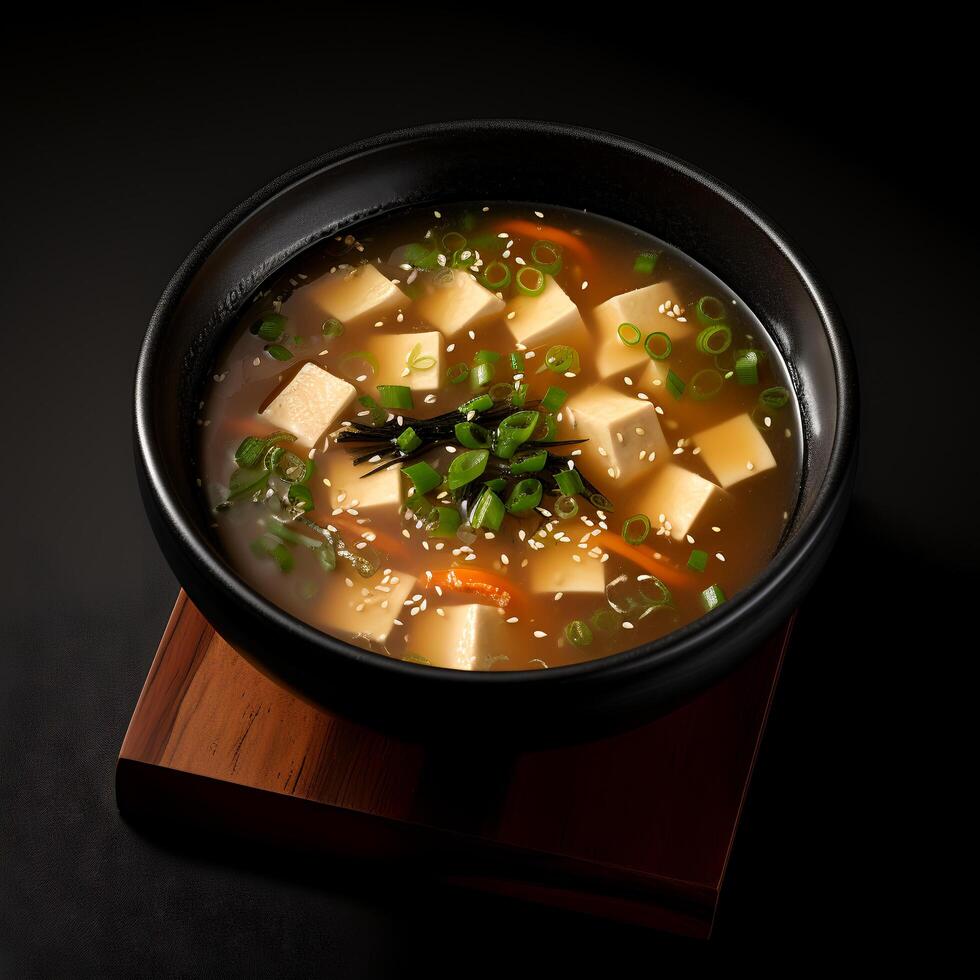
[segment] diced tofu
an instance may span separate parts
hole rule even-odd
[[[500,313],[505,307],[504,301],[476,281],[472,275],[463,270],[455,270],[451,280],[443,281],[443,276],[427,278],[425,295],[418,300],[416,308],[419,315],[424,322],[437,328],[447,337],[452,337],[484,318]]]
[[[609,339],[599,340],[595,353],[597,373],[601,380],[624,375],[632,375],[634,381],[638,373],[646,370],[646,364],[652,362],[641,343],[635,346],[628,346],[621,341],[617,335]]]
[[[404,601],[411,595],[416,585],[416,578],[408,573],[395,571],[388,575],[378,573],[369,580],[352,574],[353,586],[348,586],[342,581],[331,583],[320,611],[320,619],[327,630],[364,636],[382,643],[386,641],[396,619],[402,619]],[[339,561],[337,571],[331,574],[340,576],[344,575]]]
[[[302,445],[313,447],[325,432],[331,429],[356,395],[356,389],[347,382],[336,377],[315,364],[307,362],[261,414],[278,428],[293,433]]]
[[[440,617],[431,608],[411,623],[408,648],[414,655],[425,658],[435,666],[464,670],[488,670],[507,645],[503,610],[495,606],[476,604],[443,607],[445,615]]]
[[[663,389],[666,384],[669,366],[669,360],[658,360],[647,358],[648,363],[635,380],[638,389],[648,393],[652,390]]]
[[[575,437],[588,438],[589,442],[581,446],[587,464],[582,467],[602,489],[611,497],[615,495],[606,477],[626,484],[641,474],[649,474],[651,453],[662,459],[667,457],[667,444],[661,428],[659,418],[651,402],[631,397],[602,383],[597,383],[569,399],[567,414],[574,418]]]
[[[309,287],[309,297],[325,315],[334,317],[344,323],[368,316],[378,317],[398,307],[406,307],[409,302],[408,298],[372,264],[368,263],[355,268],[341,268],[323,277]]]
[[[596,558],[589,557],[586,552],[572,544],[555,542],[552,538],[544,548],[533,551],[529,558],[530,585],[533,592],[553,595],[558,592],[569,593],[587,593],[602,594],[605,589],[605,565]]]
[[[715,495],[723,492],[715,484],[692,472],[674,464],[668,462],[653,464],[653,480],[644,491],[639,511],[646,514],[654,527],[659,526],[660,514],[664,514],[664,525],[670,524],[670,536],[676,540],[681,540],[689,533],[704,508]]]
[[[675,342],[697,332],[696,324],[690,319],[685,324],[658,311],[661,304],[679,304],[679,293],[670,281],[663,281],[612,297],[595,308],[592,315],[602,338],[616,338],[619,325],[623,323],[630,323],[636,326],[644,336],[653,331],[663,331]]]
[[[445,368],[443,355],[444,341],[442,333],[437,331],[393,335],[385,334],[372,336],[369,348],[378,359],[379,367],[375,383],[408,385],[415,392],[435,392],[441,385]],[[434,358],[434,363],[429,368],[413,368],[409,374],[404,374],[409,357],[418,345],[417,361],[424,358]]]
[[[537,296],[518,295],[511,303],[509,313],[514,313],[513,317],[505,321],[515,341],[530,348],[554,341],[573,343],[575,334],[584,331],[584,323],[578,308],[551,276],[547,276],[544,290]]]
[[[766,441],[753,422],[748,413],[735,417],[695,435],[692,439],[700,449],[700,457],[711,470],[721,486],[727,488],[747,478],[776,467],[777,463]]]
[[[353,508],[360,512],[375,508],[386,507],[395,510],[402,505],[404,494],[400,466],[396,465],[368,476],[364,476],[372,467],[366,463],[356,467],[344,447],[332,445],[324,455],[318,458],[318,474],[329,480],[330,484],[326,489],[330,508]]]

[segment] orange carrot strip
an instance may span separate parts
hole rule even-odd
[[[470,594],[486,600],[502,609],[508,607],[514,598],[513,585],[505,578],[483,569],[473,568],[450,568],[433,571],[429,586],[439,586],[445,590]]]
[[[501,225],[500,230],[526,236],[532,239],[532,243],[537,240],[548,240],[573,252],[584,262],[592,263],[592,255],[588,247],[581,238],[561,229],[548,225],[540,224],[524,219],[512,219]]]
[[[677,588],[689,587],[693,584],[690,576],[677,566],[664,560],[659,560],[648,550],[642,546],[632,545],[626,542],[621,536],[609,531],[605,531],[595,537],[600,546],[623,557],[646,570],[669,586]]]

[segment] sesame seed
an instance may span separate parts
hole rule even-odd
[[[588,280],[582,281],[581,288],[583,291],[588,288],[589,282],[588,284]]]
[[[455,343],[453,343],[448,345],[446,349],[447,353],[455,350]]]
[[[512,616],[505,621],[509,624],[514,624],[519,622],[519,621],[518,617],[514,616]]]
[[[718,554],[717,552],[715,557],[720,561],[723,562],[726,560],[724,555],[723,554],[719,552]]]
[[[554,595],[554,599],[555,601],[559,601],[563,596],[563,592],[559,591]]]
[[[535,630],[533,634],[535,638],[544,638],[548,635],[546,632],[539,630]]]

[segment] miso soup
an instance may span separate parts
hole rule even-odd
[[[794,509],[801,480],[802,428],[793,386],[776,348],[750,309],[714,275],[662,240],[592,214],[537,205],[487,203],[407,210],[367,222],[310,247],[275,274],[251,299],[216,363],[201,409],[200,479],[218,539],[230,565],[257,591],[316,628],[378,654],[448,669],[513,670],[554,668],[606,656],[658,639],[731,599],[768,565]]]

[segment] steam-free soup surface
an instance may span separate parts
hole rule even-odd
[[[403,212],[366,223],[304,251],[252,298],[217,363],[201,409],[200,477],[220,543],[232,567],[258,591],[312,626],[382,655],[458,670],[550,669],[606,656],[664,636],[729,601],[767,566],[790,519],[799,489],[802,436],[797,404],[784,364],[760,323],[732,291],[703,268],[659,239],[594,215],[537,205],[475,204]]]

